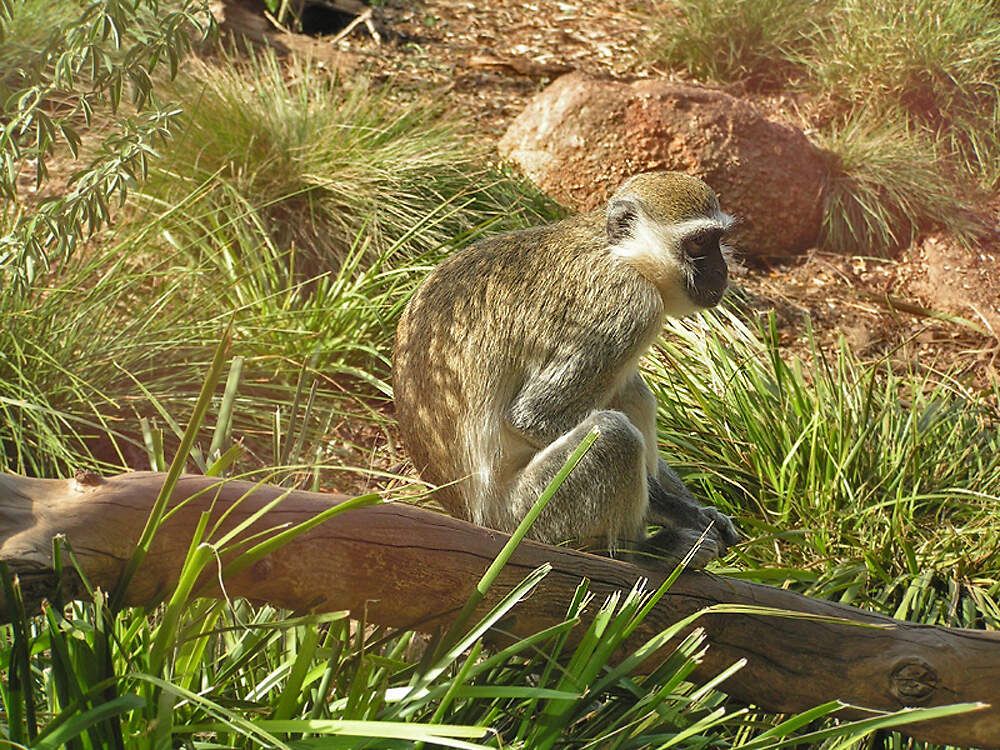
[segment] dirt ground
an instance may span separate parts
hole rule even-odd
[[[678,74],[655,67],[646,54],[652,35],[644,20],[660,9],[644,0],[606,0],[598,4],[577,0],[496,0],[486,3],[469,0],[386,0],[371,9],[370,24],[360,22],[350,32],[316,37],[283,35],[290,45],[307,50],[338,67],[369,70],[374,77],[415,96],[431,96],[456,112],[480,141],[496,142],[534,94],[559,75],[572,70],[623,79],[654,76],[682,81]],[[782,263],[748,269],[737,281],[756,309],[776,311],[783,342],[791,351],[805,350],[807,317],[821,345],[834,347],[842,335],[862,358],[892,357],[944,369],[957,368],[970,385],[988,386],[998,380],[1000,346],[1000,242],[994,241],[977,248],[963,248],[942,235],[929,235],[889,259],[838,256],[816,250]],[[779,94],[751,97],[753,103],[769,117],[808,129],[811,103],[801,97]],[[1000,236],[1000,197],[979,211]]]

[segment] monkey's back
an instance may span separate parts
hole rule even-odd
[[[636,304],[650,311],[637,325],[658,326],[659,297],[633,270],[611,258],[603,241],[603,216],[587,213],[557,224],[486,238],[443,261],[423,282],[403,312],[396,335],[393,375],[396,412],[405,445],[423,479],[444,486],[437,496],[451,513],[483,524],[479,512],[503,463],[508,460],[503,436],[505,412],[527,380],[539,375],[539,370],[574,354],[569,347],[616,345],[608,339],[635,337],[635,333],[601,329],[621,304]]]

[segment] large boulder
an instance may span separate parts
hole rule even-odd
[[[827,170],[821,154],[796,128],[767,120],[752,105],[721,92],[655,80],[642,80],[631,83],[598,80],[576,72],[558,79],[537,95],[514,121],[498,145],[502,156],[516,163],[542,190],[575,209],[588,210],[601,204],[629,175],[653,169],[680,170],[703,178],[720,196],[724,209],[743,219],[734,239],[739,252],[750,257],[789,255],[812,246],[818,235]]]

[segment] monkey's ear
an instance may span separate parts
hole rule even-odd
[[[606,227],[609,240],[611,244],[618,244],[631,236],[633,227],[638,215],[638,208],[632,200],[621,199],[615,201],[608,206],[607,213]]]

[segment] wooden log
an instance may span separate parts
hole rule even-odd
[[[974,712],[904,728],[914,738],[946,744],[1000,748],[1000,633],[918,625],[752,583],[690,571],[680,577],[643,623],[634,638],[640,642],[674,622],[709,605],[721,603],[750,604],[849,620],[883,627],[867,628],[844,623],[743,614],[712,614],[699,619],[711,643],[698,674],[710,677],[744,656],[749,662],[722,686],[731,696],[769,711],[793,713],[832,699],[881,710],[975,701],[992,704]],[[364,611],[369,622],[428,631],[448,624],[467,599],[481,575],[507,539],[503,534],[401,503],[388,503],[338,514],[225,581],[226,593],[293,609]],[[52,594],[51,539],[64,534],[91,583],[112,590],[133,550],[165,475],[139,472],[104,479],[84,474],[73,480],[32,479],[0,474],[0,557],[18,573],[27,601],[35,603]],[[581,578],[587,577],[597,597],[631,588],[638,578],[647,577],[655,587],[664,575],[615,560],[524,541],[482,605],[488,607],[538,565],[549,561],[552,571],[503,626],[521,637],[557,623]],[[210,508],[216,517],[229,510],[224,528],[230,528],[286,490],[198,476],[184,476],[169,503],[178,509],[164,522],[128,592],[128,604],[148,605],[159,600],[174,584],[199,514]],[[294,490],[247,532],[303,522],[343,498]],[[214,571],[206,577],[203,595],[218,595]],[[0,618],[9,618],[6,603],[0,598]],[[68,596],[79,595],[68,581]]]

